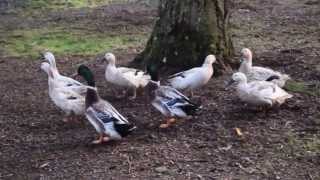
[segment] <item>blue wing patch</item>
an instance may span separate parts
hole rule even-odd
[[[103,112],[98,112],[97,110],[96,115],[103,123],[108,123],[116,120],[116,118],[115,118],[109,114],[107,114]]]
[[[167,102],[166,105],[170,107],[174,105],[179,102],[183,102],[183,100],[178,98],[174,98],[176,99],[173,99]]]

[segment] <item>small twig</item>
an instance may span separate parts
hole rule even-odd
[[[127,155],[128,169],[129,174],[131,174],[132,166],[131,159],[130,161],[130,157],[131,156]]]
[[[311,172],[308,172],[308,176],[310,180],[314,180],[313,176],[309,173]]]

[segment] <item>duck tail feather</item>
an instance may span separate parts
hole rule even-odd
[[[280,77],[276,75],[273,75],[269,77],[264,81],[271,81],[276,79],[279,80],[280,78]]]
[[[114,125],[117,132],[123,137],[127,136],[128,135],[134,131],[134,130],[138,128],[132,124],[117,124],[115,123]]]
[[[203,107],[200,105],[198,105],[194,103],[189,103],[189,104],[182,106],[181,109],[188,115],[194,115]]]

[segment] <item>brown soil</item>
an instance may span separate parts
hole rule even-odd
[[[62,123],[63,113],[53,105],[48,96],[47,79],[45,74],[39,70],[40,60],[33,61],[16,58],[0,58],[0,93],[0,179],[180,179],[306,179],[315,180],[320,178],[320,108],[319,97],[301,93],[290,92],[295,96],[278,109],[274,109],[264,114],[243,106],[232,90],[224,90],[224,82],[230,75],[213,78],[206,87],[196,93],[199,97],[194,100],[201,100],[204,107],[201,112],[190,120],[179,121],[176,125],[166,130],[157,128],[163,119],[159,113],[149,106],[145,106],[141,97],[134,101],[123,99],[115,99],[104,79],[104,69],[96,62],[95,57],[58,57],[57,63],[61,73],[70,74],[74,72],[77,64],[86,61],[94,71],[101,96],[111,102],[121,113],[138,126],[137,131],[123,141],[92,147],[89,143],[97,134],[84,117],[81,123]],[[238,51],[243,45],[254,49],[255,55],[254,63],[266,66],[288,73],[295,79],[316,86],[320,78],[320,51],[319,26],[320,10],[318,1],[281,0],[275,3],[265,0],[258,0],[250,4],[243,0],[237,5],[233,17],[235,47]],[[127,23],[139,27],[139,19],[141,11],[130,10],[128,5],[129,13],[123,13],[122,19],[128,19]],[[121,52],[120,60],[122,64],[133,58],[134,52]],[[106,21],[117,21],[117,18],[104,17]],[[238,136],[234,128],[239,128],[243,135]],[[152,27],[152,21],[148,21],[147,26]],[[149,16],[154,15],[154,11],[150,11]],[[133,16],[136,24],[131,23]]]

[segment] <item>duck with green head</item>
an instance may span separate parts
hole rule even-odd
[[[160,128],[168,128],[171,124],[175,123],[176,119],[174,118],[186,118],[189,116],[194,115],[200,106],[190,101],[190,99],[174,88],[167,86],[160,86],[159,75],[157,68],[154,66],[147,67],[147,72],[151,75],[151,79],[146,87],[147,92],[152,105],[163,115],[168,119],[160,125]]]
[[[89,121],[94,127],[99,134],[99,138],[92,143],[94,144],[98,144],[112,140],[120,140],[124,137],[131,133],[136,127],[132,124],[124,117],[108,102],[100,98],[99,93],[98,95],[97,89],[92,88],[88,88],[85,99],[85,103],[86,109],[85,113],[86,117]],[[90,69],[86,65],[81,65],[78,69],[78,75],[82,76],[86,80],[88,85],[95,88],[95,82],[94,77]]]

